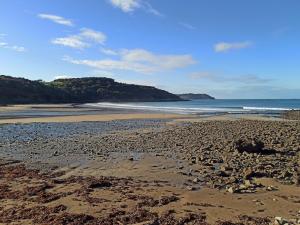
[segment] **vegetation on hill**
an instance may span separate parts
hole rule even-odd
[[[186,100],[190,100],[205,99],[215,99],[215,98],[207,94],[198,94],[188,93],[186,94],[179,94],[178,96],[183,99]]]
[[[181,101],[180,97],[163,90],[158,89],[154,87],[120,83],[114,81],[113,79],[107,78],[90,77],[84,78],[58,79],[50,82],[36,81],[32,81],[27,79],[1,75],[0,78],[0,104],[18,104],[41,103],[81,103],[90,102],[111,101],[115,102],[136,101]]]

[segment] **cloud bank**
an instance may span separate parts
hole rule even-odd
[[[204,79],[213,82],[217,83],[232,82],[248,84],[263,84],[272,80],[264,78],[254,75],[250,74],[238,76],[224,76],[218,75],[214,73],[206,71],[202,71],[200,72],[195,72],[188,75],[188,77],[192,78],[193,79]]]
[[[136,72],[146,74],[150,74],[155,72],[159,72],[183,68],[196,63],[192,56],[187,54],[185,55],[164,55],[156,54],[146,50],[142,49],[123,49],[114,53],[116,53],[119,59],[110,59],[92,60],[86,59],[80,60],[69,57],[64,57],[64,60],[70,63],[79,65],[83,65],[103,70],[124,70]]]

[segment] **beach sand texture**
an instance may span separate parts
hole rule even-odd
[[[27,123],[15,124],[22,118],[10,118],[10,124],[0,124],[0,159],[0,223],[25,224],[213,224],[274,224],[275,217],[281,217],[294,222],[299,218],[300,200],[299,177],[300,122],[249,116],[240,118],[224,116],[204,118],[189,118],[185,116],[172,114],[163,114],[120,112],[112,115],[96,112],[101,115],[88,115],[41,117],[43,123],[29,123],[39,122],[38,117],[28,118]],[[62,111],[61,106],[50,106],[55,111]],[[77,111],[72,105],[68,110]],[[12,108],[1,110],[9,112]]]

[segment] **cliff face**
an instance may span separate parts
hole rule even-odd
[[[183,99],[186,100],[190,100],[205,99],[215,99],[215,98],[207,94],[198,94],[188,93],[186,94],[179,94],[178,96]]]
[[[1,75],[0,78],[0,104],[15,104],[38,103],[78,103],[93,102],[108,101],[119,102],[132,101],[136,102],[141,101],[181,101],[180,97],[163,90],[158,89],[154,87],[120,83],[116,82],[112,79],[108,78],[91,77],[83,78],[61,79],[55,80],[51,82],[33,81],[26,79]]]

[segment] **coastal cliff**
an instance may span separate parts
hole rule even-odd
[[[49,82],[39,81],[32,81],[27,79],[1,75],[0,78],[0,104],[19,104],[42,103],[75,103],[98,102],[105,101],[120,102],[124,102],[128,101],[132,102],[147,101],[179,101],[183,99],[166,91],[149,86],[120,83],[110,78],[98,77],[75,78],[65,79],[59,79]]]

